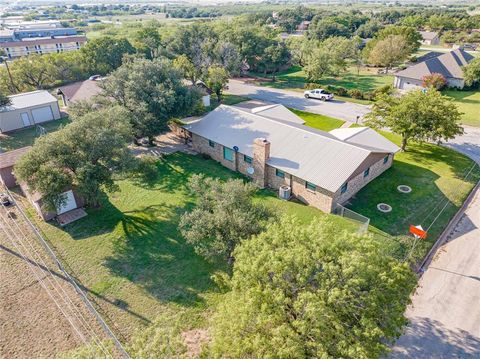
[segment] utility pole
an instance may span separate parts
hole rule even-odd
[[[13,80],[8,64],[7,57],[5,56],[1,56],[0,58],[2,63],[3,61],[5,64],[12,88],[15,93],[19,91]]]

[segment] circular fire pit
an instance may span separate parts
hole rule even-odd
[[[392,211],[392,207],[389,205],[385,203],[381,203],[377,204],[377,209],[382,212],[385,213],[391,212]]]
[[[397,188],[398,191],[402,193],[408,193],[412,192],[412,188],[406,185],[399,185]]]

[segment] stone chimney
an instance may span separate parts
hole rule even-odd
[[[266,163],[270,156],[270,142],[264,138],[258,138],[254,140],[253,147],[253,163],[254,172],[252,177],[255,183],[261,188],[266,187],[267,183],[267,178]]]

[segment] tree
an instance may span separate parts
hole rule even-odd
[[[425,91],[420,89],[411,91],[401,97],[390,96],[385,94],[379,95],[376,102],[373,104],[372,111],[366,115],[366,125],[379,129],[388,128],[402,137],[401,149],[405,151],[409,140],[422,141],[438,141],[451,139],[458,135],[463,133],[463,129],[459,124],[461,118],[461,114],[456,106],[450,98],[444,96],[437,90],[431,88]]]
[[[347,37],[351,36],[350,30],[344,25],[335,21],[334,19],[330,18],[320,18],[318,14],[312,20],[307,33],[309,38],[316,39],[321,41],[333,36],[338,36]]]
[[[430,16],[428,20],[426,25],[427,25],[429,29],[434,30],[442,31],[445,30],[450,30],[455,29],[456,25],[456,23],[455,18],[452,17],[447,14],[435,14],[431,16]]]
[[[445,78],[442,74],[438,73],[432,73],[432,74],[424,76],[422,79],[422,86],[428,88],[433,88],[437,90],[441,90],[445,86],[447,82]]]
[[[123,170],[130,161],[131,156],[127,146],[131,136],[131,130],[128,119],[129,113],[118,106],[102,109],[88,113],[59,130],[41,137],[36,141],[32,149],[24,155],[15,167],[15,171],[17,178],[28,183],[31,191],[41,193],[46,209],[54,209],[65,202],[62,193],[69,188],[74,188],[87,204],[93,206],[98,206],[103,189],[111,191],[117,188],[113,180],[113,174]]]
[[[407,58],[409,54],[409,49],[406,41],[404,37],[400,35],[390,35],[385,38],[381,40],[376,41],[371,49],[366,51],[367,55],[367,61],[371,64],[377,66],[381,66],[385,67],[387,71],[395,64],[401,62]]]
[[[162,48],[162,44],[159,32],[159,23],[155,21],[152,21],[145,26],[138,30],[135,36],[135,43],[137,50],[146,54],[147,58],[152,59],[158,57],[161,49]]]
[[[480,58],[475,58],[477,59],[472,60],[468,65],[463,68],[465,83],[467,86],[471,86],[476,83],[480,82]]]
[[[364,39],[371,38],[373,38],[382,27],[380,23],[374,20],[371,20],[364,24],[363,24],[357,29],[356,34],[360,37]]]
[[[275,74],[280,70],[281,66],[285,65],[289,62],[290,58],[290,54],[286,46],[282,43],[276,43],[278,44],[271,45],[265,49],[262,58],[262,66],[265,74],[270,72],[272,75],[272,80],[275,81]]]
[[[191,113],[200,100],[200,94],[196,91],[187,87],[182,81],[182,77],[179,71],[175,69],[170,61],[166,59],[156,59],[152,60],[142,59],[136,59],[126,62],[100,84],[103,90],[101,97],[105,100],[110,100],[119,105],[128,109],[131,114],[131,122],[135,138],[147,137],[153,142],[153,136],[165,129],[169,120],[176,117],[185,116]]]
[[[304,36],[293,36],[286,39],[286,44],[291,54],[292,60],[293,65],[305,66],[307,57],[314,45],[315,41],[309,40]]]
[[[387,253],[383,243],[369,236],[361,237],[345,230],[341,232],[331,219],[324,217],[306,226],[293,218],[282,218],[281,222],[269,225],[264,232],[237,247],[234,253],[236,259],[230,284],[232,290],[226,294],[214,318],[213,343],[211,348],[214,357],[291,358],[378,358],[388,350],[388,342],[399,336],[406,321],[403,314],[409,300],[409,296],[416,284],[416,278],[407,263],[401,263]]]
[[[408,26],[403,26],[391,25],[393,26],[388,26],[379,31],[374,39],[380,40],[384,40],[392,35],[398,35],[403,37],[407,44],[408,48],[408,54],[412,54],[419,49],[422,38],[419,32],[415,28]]]
[[[132,54],[136,51],[129,41],[125,38],[116,38],[108,36],[98,38],[87,41],[87,44],[80,49],[83,56],[84,63],[87,70],[90,74],[100,74],[105,75],[119,67],[122,63],[123,56],[127,54]]]
[[[219,102],[221,101],[221,97],[223,89],[228,82],[228,73],[223,67],[216,65],[209,67],[208,71],[206,81],[207,86],[216,94]]]
[[[189,80],[192,84],[196,83],[199,76],[200,75],[194,65],[188,58],[186,55],[181,55],[174,59],[173,64],[174,67],[179,70],[184,78]]]
[[[179,227],[182,234],[189,243],[193,245],[196,253],[210,259],[217,257],[227,258],[230,265],[234,262],[233,251],[238,244],[256,234],[260,233],[271,214],[266,208],[259,204],[253,203],[252,197],[256,190],[255,186],[250,183],[245,183],[239,179],[222,182],[218,179],[206,178],[201,175],[194,175],[189,181],[189,187],[194,195],[198,196],[197,205],[193,210],[184,214],[181,219]]]
[[[10,104],[11,102],[10,98],[4,94],[5,93],[0,92],[0,108],[2,108]]]

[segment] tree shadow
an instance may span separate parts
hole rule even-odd
[[[471,358],[480,358],[480,338],[464,330],[459,329],[453,330],[446,328],[443,324],[438,321],[427,318],[417,317],[411,320],[404,333],[399,339],[393,348],[388,358],[393,359],[413,358],[418,359],[426,359],[434,358],[438,359]]]

